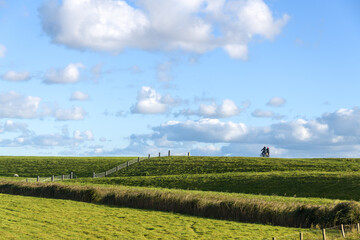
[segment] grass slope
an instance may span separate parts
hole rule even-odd
[[[0,159],[0,176],[13,176],[14,173],[18,174],[22,177],[35,177],[37,176],[48,177],[52,175],[57,175],[68,174],[73,171],[78,177],[91,177],[93,172],[103,172],[129,160],[134,159],[134,157],[15,157],[11,156],[11,157],[2,156]]]
[[[63,200],[47,199],[0,194],[0,217],[1,221],[0,236],[5,239],[124,239],[245,239],[270,239],[274,236],[278,237],[285,236],[298,236],[299,231],[304,232],[305,239],[321,239],[320,230],[314,231],[302,229],[278,227],[255,224],[249,224],[193,217],[177,214],[115,207]],[[339,232],[334,235],[339,237]]]
[[[171,175],[151,176],[129,177],[85,178],[75,180],[78,182],[98,184],[140,186],[185,189],[224,192],[242,193],[285,196],[310,197],[350,200],[360,201],[360,173],[356,172],[305,172],[294,171],[290,172],[244,172],[216,174],[193,174]]]
[[[227,173],[230,172],[259,172],[282,171],[306,171],[329,172],[333,172],[344,171],[349,172],[356,171],[360,171],[360,159],[322,159],[318,158],[310,159],[296,159],[274,158],[242,157],[191,157],[176,156],[172,157],[152,158],[138,164],[133,165],[114,174],[113,177],[118,176],[151,176],[168,175],[191,174]]]

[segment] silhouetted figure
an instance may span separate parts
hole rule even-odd
[[[270,151],[269,147],[267,147],[266,152],[267,157],[270,157]]]

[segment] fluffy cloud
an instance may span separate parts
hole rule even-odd
[[[276,119],[278,120],[283,118],[284,116],[277,114],[272,111],[266,111],[258,109],[257,109],[253,111],[252,114],[253,117],[264,118],[269,118]]]
[[[275,97],[271,98],[267,104],[268,106],[279,107],[283,106],[286,102],[287,101],[283,98],[279,97]]]
[[[89,99],[89,95],[80,91],[75,91],[77,92],[74,92],[71,96],[70,100],[75,101],[84,101]]]
[[[173,141],[187,141],[210,142],[231,142],[240,141],[243,137],[247,135],[249,129],[242,123],[226,122],[222,122],[217,119],[202,119],[198,121],[189,121],[182,122],[176,121],[169,121],[153,129],[161,135],[166,135],[168,140]]]
[[[74,133],[74,139],[79,140],[93,140],[94,138],[92,131],[88,130],[81,132],[80,130],[76,130]]]
[[[6,49],[6,47],[0,44],[0,58],[1,58],[5,57]]]
[[[18,93],[12,91],[8,92],[0,93],[0,118],[24,118],[28,119],[37,117],[39,106],[41,99],[38,97],[28,96],[24,96]]]
[[[180,112],[175,114],[175,116],[183,115],[187,116],[192,115],[196,115],[201,116],[207,118],[225,118],[235,116],[239,114],[243,109],[238,107],[233,101],[229,99],[224,99],[220,105],[216,104],[218,103],[213,102],[210,104],[200,104],[199,108],[195,111],[188,109],[181,110]],[[243,105],[245,109],[246,108],[248,107],[248,103],[244,103]]]
[[[176,104],[176,100],[174,99],[169,95],[162,96],[156,92],[153,88],[149,87],[143,86],[138,94],[137,101],[137,103],[131,108],[131,112],[133,113],[150,114],[155,114],[164,113],[168,111],[172,105]]]
[[[24,123],[16,122],[15,122],[11,120],[7,120],[3,125],[0,125],[0,133],[9,132],[27,132],[28,125]]]
[[[61,121],[76,120],[82,120],[84,119],[86,114],[85,110],[80,107],[74,107],[70,109],[58,109],[56,110],[54,115],[56,119]]]
[[[233,58],[247,59],[248,43],[255,35],[268,39],[273,39],[281,30],[290,17],[285,14],[280,19],[274,19],[268,6],[261,0],[236,0],[232,1],[218,0],[198,0],[188,1],[166,0],[137,0],[137,6],[131,5],[122,0],[117,1],[111,0],[81,0],[77,1],[63,0],[60,4],[57,0],[46,1],[40,10],[43,29],[52,39],[56,43],[79,49],[90,49],[117,53],[126,48],[138,48],[146,50],[160,49],[165,50],[183,50],[191,52],[201,53],[218,48],[222,48]]]
[[[146,136],[135,136],[131,139],[142,139],[136,142],[138,146],[147,145],[151,142],[152,147],[164,149],[178,147],[183,151],[185,143],[188,143],[187,148],[196,151],[204,153],[205,149],[209,154],[258,156],[261,147],[264,145],[271,146],[273,156],[304,157],[326,156],[333,157],[358,157],[360,148],[360,108],[354,108],[352,109],[340,109],[332,113],[326,113],[316,119],[310,120],[298,119],[291,121],[282,121],[268,126],[258,127],[248,126],[242,123],[229,121],[225,122],[215,119],[203,119],[196,121],[169,121],[153,128],[153,133]],[[210,147],[206,150],[206,145]]]
[[[2,77],[2,79],[9,81],[17,82],[29,80],[31,77],[29,73],[25,71],[19,72],[13,71],[9,71],[0,77]]]
[[[45,76],[44,83],[51,84],[72,83],[78,82],[80,79],[80,69],[85,68],[85,66],[81,63],[70,63],[69,65],[64,68],[60,69],[52,69],[47,72]]]

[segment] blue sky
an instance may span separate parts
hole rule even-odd
[[[273,157],[360,157],[360,101],[358,92],[360,88],[360,1],[354,1],[215,0],[101,0],[56,1],[26,0],[0,0],[0,155],[50,155],[93,156],[124,155],[141,156],[171,150],[173,154],[185,154],[190,151],[193,155],[258,156],[263,145],[269,146]]]

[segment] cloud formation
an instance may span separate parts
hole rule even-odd
[[[176,104],[176,100],[174,99],[169,95],[162,96],[158,93],[152,88],[151,87],[143,86],[139,92],[137,98],[137,103],[131,108],[131,112],[133,113],[148,114],[156,114],[168,112],[173,105]]]
[[[229,99],[224,99],[221,104],[217,104],[216,102],[212,102],[211,104],[200,104],[198,110],[184,109],[174,115],[177,116],[183,115],[186,116],[195,115],[207,118],[226,118],[238,115],[243,109],[248,107],[248,103],[243,104],[244,108],[239,108],[233,101]]]
[[[70,109],[58,109],[56,110],[54,115],[56,119],[61,121],[78,120],[82,120],[84,119],[86,114],[85,110],[80,107],[77,107],[77,106]]]
[[[53,42],[78,49],[89,49],[114,53],[119,53],[125,48],[137,48],[145,50],[184,50],[189,52],[202,53],[218,48],[223,48],[231,58],[247,59],[248,44],[255,35],[268,39],[272,39],[279,34],[289,18],[285,13],[280,19],[274,19],[268,6],[261,0],[236,0],[232,1],[218,0],[198,0],[188,1],[166,0],[140,0],[134,5],[122,0],[83,0],[79,1],[65,0],[61,2],[51,0],[44,3],[40,10],[43,30],[51,37]]]
[[[52,69],[50,70],[45,74],[44,83],[49,84],[59,84],[74,83],[79,81],[80,79],[80,69],[85,68],[85,66],[81,63],[70,63],[70,64],[65,67],[66,68],[56,69]]]
[[[70,100],[73,101],[85,101],[89,99],[89,95],[83,92],[79,91],[75,91],[71,96]]]
[[[0,118],[18,118],[27,119],[36,118],[38,113],[39,105],[41,100],[39,97],[29,96],[24,96],[20,94],[13,91],[9,91],[11,92],[6,92],[0,93]]]
[[[5,80],[15,82],[19,82],[29,80],[31,77],[30,73],[25,71],[18,72],[14,71],[9,71],[0,77]]]
[[[267,104],[269,106],[276,107],[280,107],[285,105],[286,101],[284,98],[278,97],[275,97],[271,98]]]

